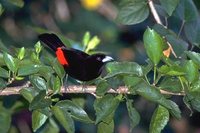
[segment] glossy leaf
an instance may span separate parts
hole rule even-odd
[[[113,96],[108,94],[108,95],[103,96],[102,98],[96,99],[94,104],[94,108],[96,112],[96,120],[95,124],[96,124],[103,120],[107,118],[107,116],[108,116],[114,112],[118,106],[122,98],[122,95],[117,95],[119,96],[113,97]]]
[[[18,56],[17,56],[19,60],[22,60],[24,58],[25,54],[25,48],[23,47],[19,49]]]
[[[170,17],[176,8],[179,2],[179,0],[159,0],[162,6],[165,10]]]
[[[54,78],[53,89],[54,94],[60,93],[61,87],[61,82],[58,76]]]
[[[198,64],[198,65],[200,69],[200,54],[192,51],[185,51],[185,52],[190,59],[195,63]]]
[[[167,124],[169,120],[169,114],[168,110],[164,107],[162,106],[158,106],[158,107],[153,114],[152,118],[151,119],[150,127],[149,132],[152,133],[160,133]]]
[[[18,71],[18,76],[25,76],[34,74],[38,72],[40,67],[40,65],[31,64],[29,65],[21,66]]]
[[[20,7],[21,9],[24,5],[24,1],[22,0],[7,0],[14,5]]]
[[[124,76],[123,80],[125,84],[128,88],[130,92],[130,93],[134,94],[135,92],[136,87],[135,89],[134,87],[139,84],[142,80],[141,78],[133,76]]]
[[[187,89],[191,92],[195,92],[199,93],[200,91],[200,75],[198,79],[199,80],[197,80],[191,84],[189,89]]]
[[[62,65],[61,66],[57,59],[55,59],[51,65],[53,66],[53,68],[58,76],[59,76],[60,79],[63,79],[65,75],[65,71]]]
[[[103,78],[105,79],[113,77],[117,75],[128,75],[126,74],[131,75],[142,76],[143,74],[142,67],[136,63],[134,62],[110,62],[112,63],[108,63],[106,66],[106,70],[107,68],[108,74]]]
[[[69,113],[64,111],[60,108],[57,106],[53,106],[52,109],[52,111],[54,115],[59,122],[65,129],[68,133],[74,133],[75,131],[74,122]]]
[[[83,46],[86,47],[87,47],[89,41],[91,36],[90,33],[91,32],[86,32],[83,37],[82,42]]]
[[[42,90],[48,90],[46,83],[46,81],[42,78],[38,76],[30,76],[30,81],[33,86],[37,89]]]
[[[200,112],[200,98],[199,93],[193,92],[195,93],[187,93],[186,97],[185,95],[185,100],[193,106],[191,107],[199,112]]]
[[[7,133],[11,125],[11,112],[5,108],[1,105],[0,108],[0,124],[1,122],[0,131],[2,133]]]
[[[113,119],[110,123],[102,122],[99,123],[97,129],[97,133],[114,133],[114,121]]]
[[[34,132],[35,132],[42,126],[43,126],[46,121],[48,117],[45,115],[36,110],[35,109],[32,113],[32,127]]]
[[[0,77],[4,78],[8,78],[9,76],[9,75],[8,71],[3,68],[0,67]]]
[[[188,61],[187,60],[184,66],[186,74],[185,76],[187,80],[188,80],[190,84],[195,81],[198,80],[199,76],[199,73],[198,66],[191,60]]]
[[[31,102],[35,96],[39,94],[39,91],[35,89],[32,87],[27,87],[29,88],[24,88],[19,91],[20,92],[20,96],[21,94],[30,104]]]
[[[159,85],[159,87],[163,90],[169,91],[172,92],[177,93],[181,91],[182,91],[182,87],[179,79],[174,77],[165,77],[161,82]]]
[[[45,98],[46,96],[46,91],[42,90],[44,91],[40,91],[40,93],[34,97],[34,98],[31,102],[29,106],[29,109],[32,110],[44,108],[48,107],[52,104],[51,99],[47,98]]]
[[[59,133],[59,128],[56,122],[51,118],[50,118],[48,123],[46,125],[45,123],[45,127],[41,130],[41,133]]]
[[[146,1],[142,0],[138,1],[140,0],[132,0],[134,1],[130,1],[123,4],[120,5],[122,5],[120,9],[117,17],[116,20],[121,23],[126,25],[130,25],[139,23],[144,21],[149,15],[149,9],[147,4]]]
[[[96,36],[94,36],[88,43],[88,44],[85,51],[87,53],[91,50],[95,49],[99,44],[100,43],[100,39]]]
[[[162,66],[157,70],[162,74],[172,76],[179,76],[187,74],[185,73],[184,68],[176,65],[172,66],[162,65],[164,66]]]
[[[7,83],[4,79],[0,78],[0,90],[4,89],[5,87],[6,89]]]
[[[146,31],[145,31],[143,36],[144,46],[147,54],[150,59],[154,64],[155,65],[157,65],[159,62],[163,54],[162,51],[163,53],[164,42],[161,36],[155,31],[153,29],[147,28]]]
[[[98,96],[102,96],[107,92],[110,87],[110,86],[106,80],[102,80],[97,84],[96,89],[96,93]]]
[[[60,100],[57,104],[56,102],[56,106],[57,106],[65,112],[69,112],[69,113],[72,117],[73,118],[76,120],[87,123],[93,123],[93,122],[89,117],[85,111],[79,106],[73,102],[69,100],[65,100],[61,101]]]
[[[3,58],[5,62],[5,63],[9,69],[10,70],[13,72],[16,72],[17,68],[16,64],[13,57],[9,54],[7,53],[3,53]]]
[[[139,124],[140,120],[140,115],[137,110],[133,107],[133,100],[129,100],[129,98],[126,102],[126,106],[127,108],[130,121],[131,130],[136,126]]]
[[[170,100],[167,100],[165,101],[167,105],[169,105],[169,107],[167,106],[164,106],[168,109],[169,109],[171,115],[176,118],[179,119],[181,119],[181,112],[177,104],[174,102]]]

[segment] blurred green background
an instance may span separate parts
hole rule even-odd
[[[142,23],[136,25],[128,26],[121,25],[115,21],[118,9],[119,0],[109,0],[101,1],[92,7],[83,1],[75,0],[24,0],[24,5],[21,7],[12,4],[7,0],[0,0],[3,7],[4,11],[0,17],[0,52],[7,49],[11,54],[15,47],[21,48],[19,47],[33,48],[35,43],[38,41],[37,37],[39,33],[46,31],[61,34],[77,43],[71,47],[80,48],[80,43],[85,32],[88,31],[93,35],[97,35],[101,39],[101,43],[98,47],[97,51],[104,51],[111,55],[118,61],[134,61],[144,65],[146,57],[142,42],[142,35],[147,26],[152,26],[155,22],[151,17]],[[183,110],[183,119],[179,121],[171,119],[169,124],[163,131],[163,133],[187,133],[188,129],[192,129],[196,133],[200,132],[200,117],[199,113],[194,113],[193,117],[188,118],[188,111],[184,106],[180,106],[181,110]],[[132,131],[135,133],[144,133],[148,132],[148,127],[155,105],[139,97],[134,97],[136,107],[141,114],[141,123]],[[27,133],[31,132],[31,126],[30,112],[26,110],[15,113],[12,124],[15,125],[10,132],[20,132]],[[121,104],[116,113],[115,123],[116,125],[115,133],[129,133],[128,119],[128,115],[124,104]],[[77,133],[91,133],[96,132],[96,128],[92,125],[88,125],[79,123],[76,123]],[[94,98],[90,95],[82,95],[86,99],[86,110],[92,115],[93,111],[92,106]],[[13,96],[3,98],[10,102],[14,101],[21,98]],[[178,19],[172,23],[170,28],[176,30],[179,23]],[[182,100],[176,97],[173,99],[180,105],[182,105]],[[200,0],[196,0],[194,1],[199,10],[200,4]],[[64,96],[62,98],[71,98],[78,95]],[[64,130],[60,131],[64,133]]]

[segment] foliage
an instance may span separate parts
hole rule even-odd
[[[154,112],[149,129],[150,133],[159,133],[168,123],[170,114],[177,119],[181,119],[181,112],[177,104],[160,92],[164,90],[175,94],[178,93],[184,94],[183,99],[187,107],[191,110],[195,109],[200,112],[200,76],[199,72],[200,66],[200,54],[190,49],[186,49],[185,46],[191,44],[191,47],[199,49],[200,45],[199,34],[200,28],[198,14],[197,10],[192,0],[170,0],[168,1],[160,0],[158,7],[164,10],[159,15],[166,18],[166,20],[172,16],[176,17],[183,22],[179,34],[165,26],[156,24],[151,28],[147,28],[143,37],[144,47],[149,59],[146,65],[140,65],[135,62],[114,62],[107,64],[106,68],[107,72],[107,76],[97,79],[94,83],[97,87],[96,93],[97,97],[93,105],[96,117],[94,119],[88,115],[87,111],[73,100],[61,100],[56,98],[61,94],[60,89],[63,84],[65,73],[63,68],[54,57],[49,56],[49,61],[43,62],[42,59],[43,49],[39,41],[37,42],[34,49],[28,49],[23,47],[18,49],[16,53],[9,53],[3,50],[0,57],[2,61],[0,64],[0,89],[4,89],[15,81],[28,80],[31,85],[20,90],[20,94],[29,102],[29,109],[32,113],[32,126],[34,133],[44,126],[43,130],[59,132],[58,123],[69,133],[75,133],[75,128],[74,121],[93,124],[97,125],[97,129],[98,133],[104,132],[109,133],[114,132],[114,118],[115,112],[121,102],[125,101],[130,121],[130,130],[137,126],[142,118],[136,109],[133,104],[133,99],[129,97],[138,95],[158,105]],[[120,3],[120,10],[116,20],[123,24],[136,24],[141,22],[148,18],[150,11],[147,0],[126,0]],[[0,121],[1,125],[0,132],[8,132],[11,122],[11,116],[19,104],[17,103],[10,108],[5,108],[1,102],[0,107]],[[94,50],[101,40],[96,36],[92,37],[87,31],[82,40],[82,48],[88,53]],[[129,94],[107,94],[107,91],[112,87],[115,91],[120,85],[124,85],[128,87]],[[169,57],[162,53],[168,48],[167,43],[170,43],[178,58],[172,56],[172,48],[168,53]],[[13,4],[21,7],[24,5],[22,0],[8,0]],[[0,15],[4,10],[0,3]],[[155,73],[152,81],[150,72]],[[183,31],[186,36],[180,36]],[[73,41],[67,40],[68,44]]]

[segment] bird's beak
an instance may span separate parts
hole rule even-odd
[[[109,56],[105,56],[105,57],[102,61],[103,63],[113,61],[114,59],[113,58]]]

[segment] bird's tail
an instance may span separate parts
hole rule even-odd
[[[65,46],[62,41],[58,38],[58,36],[52,33],[51,34],[47,33],[43,33],[45,34],[41,34],[38,36],[39,40],[46,44],[46,45],[54,51],[56,51],[58,47],[65,47]]]

